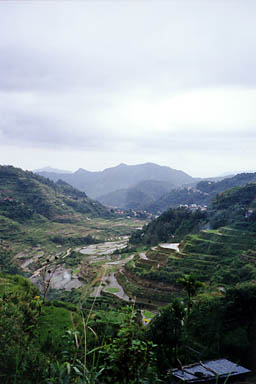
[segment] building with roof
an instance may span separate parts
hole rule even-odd
[[[232,362],[226,359],[219,359],[205,362],[201,362],[181,367],[180,369],[175,369],[168,371],[171,375],[171,383],[175,383],[180,384],[184,383],[188,384],[197,383],[216,383],[218,377],[218,382],[225,381],[227,378],[242,377],[246,375],[251,372],[250,370]]]

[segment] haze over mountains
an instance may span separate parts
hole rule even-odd
[[[169,192],[173,189],[176,188],[174,184],[166,181],[150,180],[141,181],[141,182],[130,188],[117,190],[104,195],[97,198],[102,204],[113,207],[117,207],[127,209],[140,209],[145,210],[147,206],[148,206],[156,201],[164,195]]]
[[[54,181],[63,180],[78,189],[87,193],[90,197],[95,198],[103,204],[111,207],[115,207],[125,209],[146,210],[155,214],[159,214],[171,207],[175,207],[185,204],[189,204],[207,205],[216,194],[234,186],[243,186],[250,182],[256,182],[256,173],[242,173],[235,176],[231,176],[202,179],[194,178],[182,171],[151,163],[132,165],[121,164],[115,167],[96,172],[91,172],[81,168],[73,173],[66,173],[60,170],[56,170],[49,167],[35,172]]]
[[[46,172],[50,172],[53,173],[51,172],[62,174],[64,173],[69,174],[73,173],[72,171],[64,170],[59,169],[48,166],[49,167],[46,167],[34,170],[34,173]]]
[[[134,165],[127,165],[122,163],[115,167],[109,168],[102,171],[92,172],[81,168],[72,174],[40,171],[37,173],[54,181],[61,179],[67,182],[76,188],[87,193],[91,198],[96,198],[121,189],[125,189],[133,187],[142,182],[147,181],[154,181],[168,183],[168,185],[173,185],[174,188],[194,181],[193,177],[180,170],[176,170],[166,166],[161,166],[153,163],[149,163]]]

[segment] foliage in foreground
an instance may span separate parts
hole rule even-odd
[[[176,300],[160,311],[146,327],[142,326],[141,313],[132,306],[123,307],[119,310],[112,308],[96,309],[94,300],[86,310],[68,303],[48,302],[43,303],[35,287],[27,280],[19,276],[2,275],[0,281],[0,371],[1,383],[34,384],[90,384],[155,383],[168,382],[168,369],[178,366],[178,362],[185,364],[200,360],[225,357],[250,367],[254,367],[256,341],[254,335],[256,295],[256,284],[244,284],[228,290],[225,294],[211,296],[204,294],[196,295],[197,281],[188,280],[196,287],[191,291],[191,284],[185,286],[188,296],[184,301]],[[189,279],[186,275],[184,281]]]

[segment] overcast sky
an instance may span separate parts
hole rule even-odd
[[[214,176],[230,171],[255,170],[256,130],[256,0],[213,0],[89,1],[71,1],[10,1],[0,2],[0,164],[9,164],[31,170],[49,165],[61,169],[74,170],[81,168],[92,170],[100,170],[122,163],[133,164],[152,162],[182,170],[193,176]]]

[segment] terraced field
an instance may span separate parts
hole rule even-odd
[[[176,281],[185,274],[194,273],[198,280],[205,282],[209,289],[224,289],[237,283],[256,279],[256,234],[251,232],[237,230],[230,227],[224,227],[217,230],[202,231],[196,235],[188,235],[178,248],[174,246],[172,250],[168,245],[154,247],[149,250],[138,255],[131,261],[127,263],[123,271],[118,275],[118,279],[128,293],[133,295],[140,299],[148,300],[149,303],[156,304],[160,302],[170,302],[171,298],[181,294],[181,287]]]

